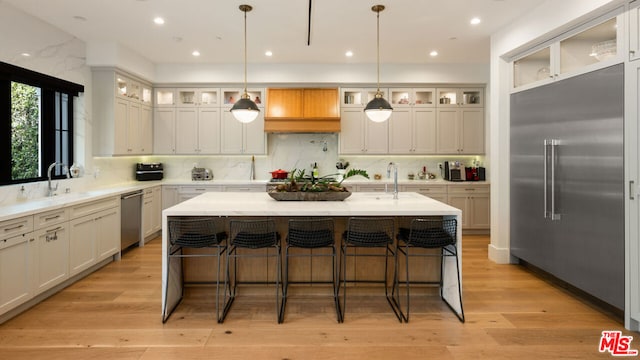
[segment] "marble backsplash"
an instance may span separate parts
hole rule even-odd
[[[372,178],[375,173],[386,177],[387,164],[392,161],[398,165],[399,179],[406,179],[410,172],[417,174],[425,165],[429,171],[442,178],[436,164],[449,160],[457,160],[467,165],[477,161],[484,165],[485,156],[350,156],[338,154],[339,136],[334,133],[320,133],[318,134],[268,134],[268,154],[255,156],[256,180],[268,180],[271,176],[270,171],[281,169],[289,171],[293,169],[305,169],[307,174],[311,172],[313,164],[317,163],[320,175],[336,174],[336,162],[342,160],[350,162],[349,169],[365,169]],[[92,189],[117,185],[135,181],[135,164],[139,162],[162,162],[164,166],[164,179],[170,181],[191,181],[191,169],[195,166],[213,169],[214,180],[250,180],[251,155],[233,155],[229,156],[213,155],[211,156],[145,156],[123,157],[102,157],[92,158],[89,165],[76,162],[81,168],[81,177],[73,179],[55,180],[54,184],[58,183],[58,193],[71,192],[80,192]],[[45,197],[47,192],[47,181],[0,187],[0,206]]]

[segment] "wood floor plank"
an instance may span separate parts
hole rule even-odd
[[[416,288],[412,290],[410,324],[400,324],[385,300],[382,288],[349,288],[348,293],[345,322],[338,324],[330,287],[291,287],[284,324],[276,324],[274,287],[243,287],[224,324],[217,324],[215,317],[214,286],[192,286],[185,288],[185,297],[165,325],[161,321],[161,242],[159,238],[123,254],[122,260],[108,265],[0,326],[0,359],[267,359],[492,359],[599,359],[612,357],[597,351],[602,330],[620,330],[626,335],[638,335],[625,330],[619,320],[587,300],[580,298],[519,266],[495,264],[487,259],[488,236],[473,236],[463,238],[463,288],[466,323],[461,324],[432,288]],[[640,341],[634,338],[631,348],[640,349]]]

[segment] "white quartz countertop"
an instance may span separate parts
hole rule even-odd
[[[8,220],[23,216],[33,215],[39,213],[58,209],[91,201],[101,200],[113,196],[117,196],[131,192],[141,190],[162,184],[162,181],[147,181],[145,182],[136,182],[126,183],[111,187],[101,188],[93,190],[58,195],[30,201],[20,202],[7,206],[0,207],[0,221]]]
[[[441,215],[461,216],[461,210],[417,193],[409,192],[399,192],[399,199],[393,199],[393,195],[374,192],[356,192],[343,201],[277,201],[273,199],[266,193],[230,192],[209,192],[185,201],[163,211],[163,216],[309,216],[418,216]]]

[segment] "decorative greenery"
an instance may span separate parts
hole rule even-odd
[[[328,191],[343,192],[347,192],[346,188],[342,186],[342,182],[347,178],[358,175],[362,176],[368,179],[370,177],[365,170],[357,169],[351,169],[344,175],[342,180],[338,182],[334,181],[334,177],[340,174],[333,174],[325,175],[316,179],[305,178],[305,169],[293,169],[289,174],[288,180],[286,183],[277,185],[276,191],[281,192],[324,192]]]
[[[12,161],[11,168],[11,176],[13,180],[22,179],[35,178],[39,176],[39,125],[40,121],[39,106],[39,97],[38,88],[24,84],[13,82],[11,84],[11,127],[12,149],[11,157]]]

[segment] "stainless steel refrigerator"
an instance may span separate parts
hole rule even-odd
[[[623,144],[624,84],[623,65],[621,64],[517,93],[511,95],[510,167],[511,171],[510,200],[510,247],[512,255],[620,309],[624,309],[624,191]]]

